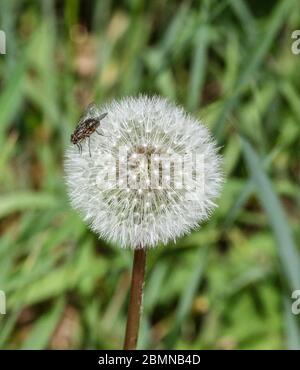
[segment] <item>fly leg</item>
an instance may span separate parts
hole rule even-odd
[[[90,143],[90,137],[89,135],[88,140],[89,152],[90,158],[91,156]]]
[[[96,130],[96,133],[101,136],[106,136],[100,132]]]

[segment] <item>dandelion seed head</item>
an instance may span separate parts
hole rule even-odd
[[[160,243],[165,244],[188,232],[207,219],[216,207],[215,200],[219,195],[222,183],[222,176],[220,168],[221,159],[214,141],[203,124],[189,115],[181,108],[160,97],[141,96],[136,98],[127,98],[94,108],[95,117],[107,113],[100,126],[106,136],[93,133],[90,137],[90,157],[88,138],[82,142],[82,154],[75,145],[70,145],[66,152],[65,169],[68,191],[72,206],[78,210],[88,224],[99,236],[125,247],[137,248],[152,247]]]

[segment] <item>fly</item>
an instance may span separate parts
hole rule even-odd
[[[82,147],[81,145],[82,141],[88,138],[89,152],[91,158],[90,141],[90,137],[95,131],[98,135],[105,136],[97,130],[99,128],[101,120],[107,116],[107,112],[95,117],[90,117],[95,111],[97,114],[96,106],[92,105],[88,107],[87,111],[84,115],[80,120],[71,137],[71,143],[78,147],[80,153],[82,153]]]

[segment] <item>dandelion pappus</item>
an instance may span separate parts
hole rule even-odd
[[[91,158],[90,141],[90,137],[95,131],[99,135],[105,136],[101,133],[97,129],[100,125],[101,120],[106,117],[107,113],[99,114],[97,109],[94,105],[90,105],[84,114],[79,121],[79,122],[73,133],[71,135],[71,143],[78,147],[80,153],[82,153],[82,147],[81,145],[82,141],[88,138],[89,152]]]

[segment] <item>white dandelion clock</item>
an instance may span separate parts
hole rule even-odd
[[[82,153],[75,145],[71,145],[66,154],[65,168],[68,190],[73,207],[79,211],[90,226],[99,236],[117,243],[123,247],[139,248],[150,247],[173,240],[194,228],[207,218],[216,206],[215,200],[219,193],[222,180],[220,168],[220,160],[215,143],[204,125],[184,112],[184,110],[161,98],[141,96],[137,98],[127,98],[99,107],[89,108],[85,115],[90,119],[104,117],[95,131],[87,135],[82,142]]]
[[[205,126],[182,109],[162,98],[141,96],[137,98],[126,98],[100,107],[90,106],[80,121],[71,137],[72,144],[66,153],[65,170],[69,194],[73,207],[78,210],[92,229],[101,237],[114,242],[123,247],[130,247],[135,250],[124,349],[135,349],[137,343],[147,247],[153,247],[159,243],[166,243],[190,231],[207,218],[216,206],[215,199],[219,195],[222,179],[220,168],[220,159],[216,145]]]

